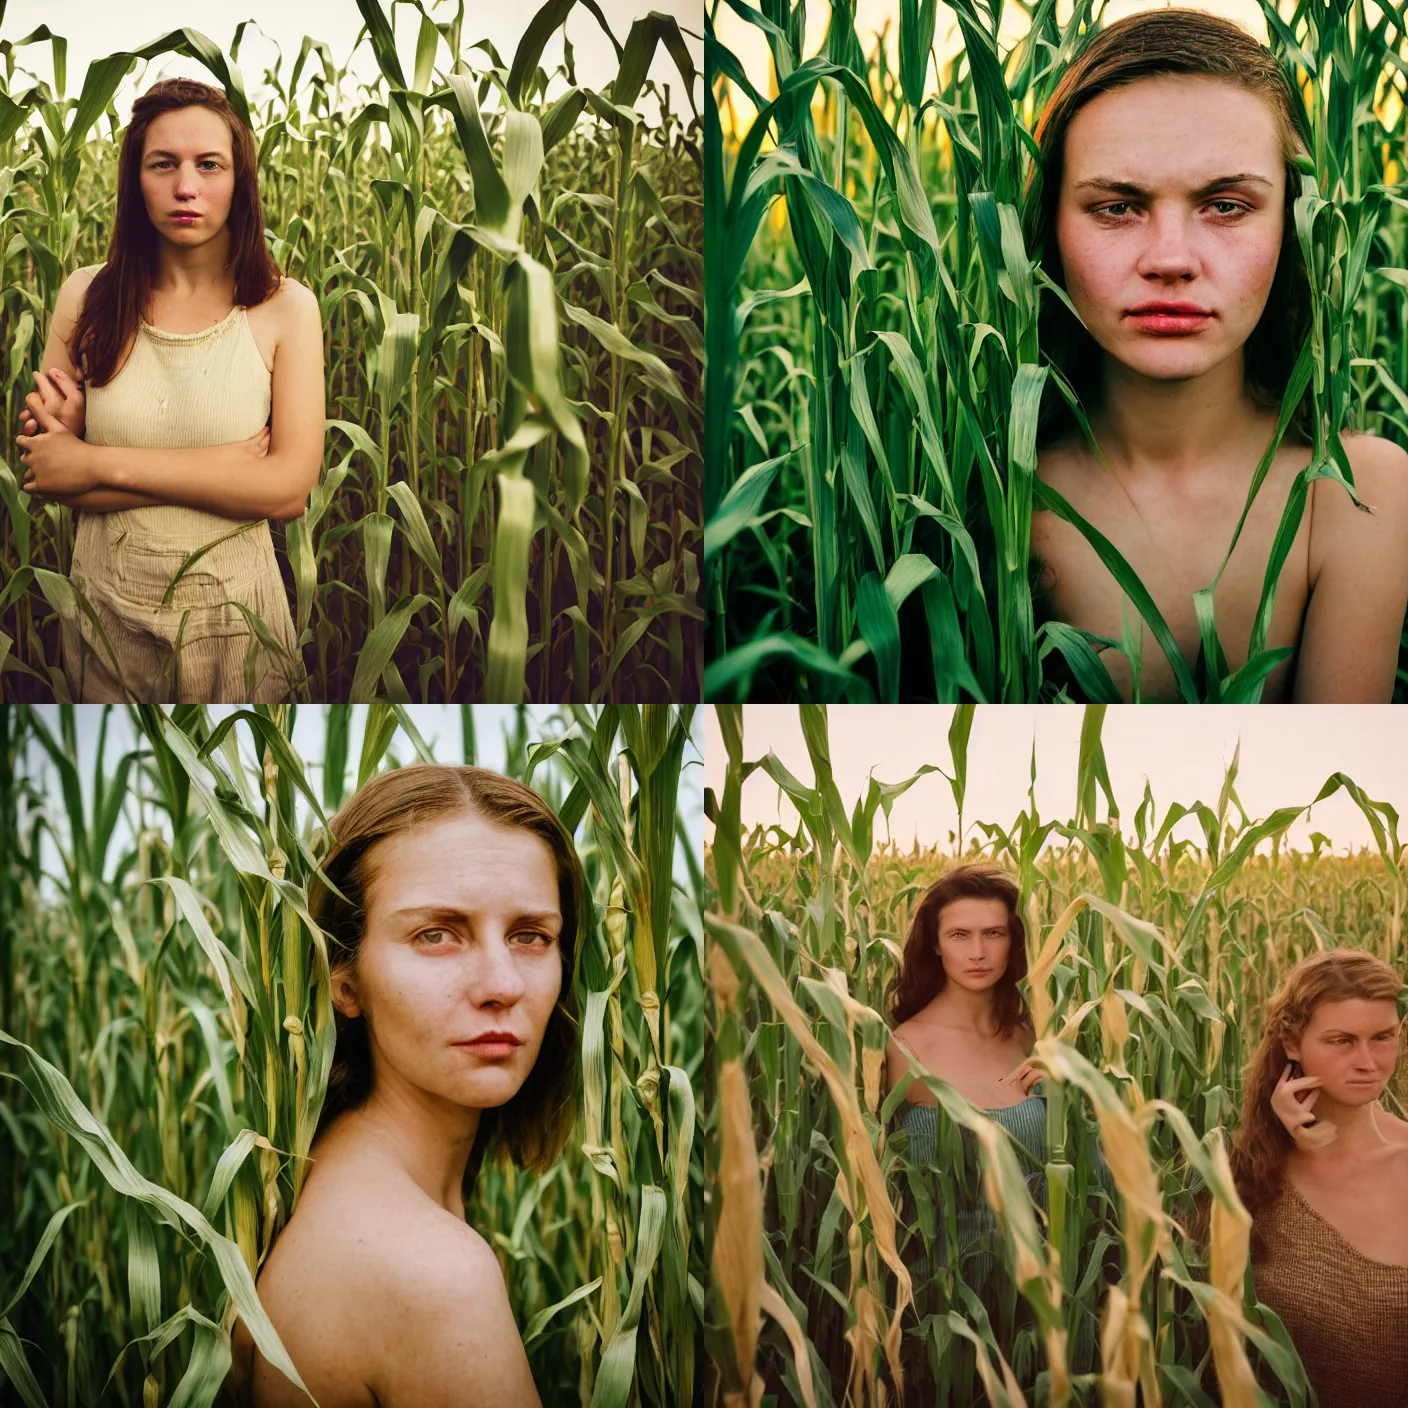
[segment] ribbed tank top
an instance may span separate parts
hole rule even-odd
[[[157,448],[207,447],[248,439],[267,424],[271,406],[271,372],[265,367],[244,307],[236,305],[220,323],[194,333],[172,333],[141,321],[129,358],[106,386],[86,388],[86,441],[96,445]],[[161,540],[165,546],[195,549],[226,532],[238,521],[184,506],[164,505],[118,512],[112,525]],[[212,551],[212,557],[232,549],[238,558],[248,535],[242,535]],[[245,574],[244,564],[231,562],[235,581]],[[204,566],[216,571],[219,556]]]

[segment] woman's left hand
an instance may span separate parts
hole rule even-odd
[[[1003,1082],[1020,1088],[1025,1096],[1029,1096],[1034,1086],[1044,1078],[1045,1073],[1032,1059],[1027,1059],[1005,1077],[1000,1078]]]
[[[93,467],[91,449],[84,440],[72,434],[65,425],[41,407],[35,412],[43,432],[32,436],[18,435],[16,441],[21,448],[20,458],[26,472],[21,487],[27,492],[51,498],[71,497],[85,492],[100,484]]]

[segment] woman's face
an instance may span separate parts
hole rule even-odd
[[[939,955],[948,980],[971,992],[984,992],[994,988],[1006,970],[1011,941],[1007,904],[998,898],[960,898],[947,903],[939,913]]]
[[[383,1092],[421,1093],[452,1105],[482,1109],[502,1106],[517,1093],[534,1065],[563,980],[559,939],[563,923],[556,863],[547,842],[520,828],[504,826],[462,811],[384,839],[371,848],[365,932],[354,972],[335,974],[334,1001],[347,1016],[365,1016],[372,1055],[374,1088]],[[505,1037],[501,1042],[482,1042],[491,1033]]]
[[[1284,224],[1285,170],[1272,109],[1264,99],[1236,85],[1204,77],[1162,75],[1102,93],[1078,111],[1067,132],[1057,216],[1057,238],[1069,297],[1098,345],[1112,358],[1139,374],[1159,381],[1197,377],[1240,351],[1262,315],[1277,267]],[[1195,312],[1183,316],[1139,314],[1134,310],[1159,302],[1185,304]]]
[[[141,188],[150,220],[159,234],[180,247],[197,247],[215,237],[226,226],[235,186],[231,131],[225,121],[207,107],[193,106],[166,112],[155,118],[146,131],[141,168]],[[190,218],[177,219],[178,212]]]
[[[1395,1002],[1386,1000],[1354,999],[1321,1002],[1316,1008],[1299,1040],[1285,1040],[1286,1055],[1299,1062],[1305,1075],[1321,1077],[1324,1094],[1346,1106],[1364,1105],[1378,1098],[1393,1073],[1399,1054],[1400,1023]]]

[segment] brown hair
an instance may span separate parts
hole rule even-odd
[[[1270,1105],[1271,1095],[1288,1061],[1284,1042],[1299,1040],[1321,1003],[1351,999],[1397,1002],[1405,984],[1391,965],[1362,950],[1336,948],[1309,955],[1293,967],[1269,1001],[1262,1038],[1245,1070],[1240,1123],[1233,1140],[1229,1162],[1240,1197],[1253,1217],[1273,1204],[1282,1189],[1286,1156],[1294,1146],[1292,1138]]]
[[[1020,912],[1020,889],[1015,878],[999,866],[988,861],[957,865],[928,888],[915,912],[904,949],[900,976],[892,1004],[891,1021],[894,1027],[921,1011],[944,987],[948,981],[939,951],[939,926],[942,909],[956,900],[970,898],[1002,900],[1007,906],[1010,943],[1006,967],[993,990],[993,1009],[1000,1037],[1007,1038],[1020,1028],[1030,1027],[1030,1017],[1018,984],[1027,974],[1026,935]]]
[[[137,332],[139,318],[149,311],[152,282],[157,271],[157,234],[147,212],[139,177],[147,129],[159,115],[183,108],[203,105],[225,120],[231,132],[234,188],[227,224],[230,236],[228,268],[234,271],[237,304],[247,307],[259,305],[279,290],[281,273],[264,240],[264,215],[258,189],[256,152],[252,132],[232,109],[223,90],[193,79],[175,78],[158,82],[135,100],[119,155],[116,215],[106,263],[91,281],[71,339],[71,359],[88,386],[103,386],[117,374],[119,356]]]
[[[1041,162],[1031,170],[1025,194],[1024,219],[1027,248],[1036,251],[1045,274],[1064,290],[1065,278],[1056,235],[1056,220],[1063,175],[1065,137],[1077,112],[1097,95],[1149,77],[1170,74],[1205,76],[1228,81],[1263,98],[1273,110],[1285,168],[1286,184],[1282,245],[1273,282],[1262,316],[1245,344],[1244,371],[1246,391],[1258,405],[1278,409],[1312,320],[1310,288],[1295,227],[1294,203],[1301,190],[1296,158],[1307,154],[1302,120],[1287,77],[1272,52],[1231,21],[1199,10],[1171,8],[1145,11],[1119,20],[1094,35],[1066,69],[1044,108],[1035,131]],[[1088,410],[1099,392],[1103,350],[1058,297],[1043,298],[1039,318],[1039,342]],[[1037,443],[1046,444],[1076,424],[1055,384],[1046,387]],[[1309,442],[1312,438],[1309,403],[1303,395],[1286,431]]]
[[[519,1166],[544,1170],[561,1151],[575,1118],[579,1015],[574,978],[578,940],[590,901],[573,838],[547,803],[526,785],[483,767],[422,763],[385,772],[364,783],[329,822],[333,842],[322,868],[345,901],[315,879],[310,889],[310,913],[327,935],[331,969],[355,965],[364,934],[372,851],[379,841],[456,812],[469,811],[497,825],[522,829],[542,839],[552,852],[557,870],[563,925],[559,940],[562,969],[561,990],[533,1068],[519,1091],[503,1106],[483,1110],[464,1184],[467,1194],[487,1154],[499,1141]],[[316,1131],[319,1135],[340,1115],[363,1104],[371,1093],[373,1072],[364,1018],[335,1013],[336,1041],[328,1088]]]

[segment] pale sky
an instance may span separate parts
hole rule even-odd
[[[282,50],[286,82],[306,34],[328,43],[335,67],[345,66],[363,19],[354,0],[302,0],[295,4],[263,0],[73,0],[57,6],[38,0],[9,0],[0,36],[13,42],[45,24],[68,40],[67,93],[77,98],[89,62],[115,52],[137,48],[175,29],[190,26],[216,42],[227,55],[238,23],[253,20],[244,33],[238,63],[252,103],[266,69],[275,65]],[[466,0],[462,34],[468,64],[476,68],[492,63],[484,52],[467,50],[483,38],[492,41],[506,64],[511,64],[517,41],[540,6],[539,0]],[[701,0],[600,0],[600,7],[619,43],[625,44],[633,20],[656,10],[673,16],[680,22],[697,69],[702,71],[702,36],[702,13]],[[569,16],[566,28],[574,50],[578,81],[588,87],[602,87],[616,75],[616,55],[593,16],[579,5]],[[413,72],[420,15],[412,6],[397,3],[393,10],[399,57],[408,82]],[[162,77],[184,76],[210,80],[209,72],[197,60],[164,55],[148,64],[142,88]],[[677,68],[662,48],[657,53],[650,75],[670,85],[675,110],[689,112]],[[352,59],[353,78],[343,89],[350,104],[357,81],[376,82],[380,76],[369,43],[364,39]],[[19,51],[18,64],[52,83],[52,47],[47,40]],[[563,57],[560,30],[545,48],[541,65],[550,73]],[[458,9],[453,0],[426,5],[435,23],[452,22]],[[136,88],[130,75],[115,104],[125,123]],[[449,68],[451,60],[442,39],[435,70]],[[642,103],[641,112],[653,120],[656,112]],[[311,54],[309,61],[321,72],[321,61]],[[696,82],[696,101],[702,100],[702,83]],[[15,89],[28,85],[17,73]]]
[[[455,764],[465,762],[459,706],[412,704],[406,710],[436,762]],[[702,707],[693,716],[691,744],[686,747],[679,791],[679,804],[694,854],[703,854],[703,784],[700,751]],[[308,783],[321,802],[327,705],[306,704],[298,706],[293,733],[294,750],[303,761]],[[513,706],[474,704],[476,760],[480,766],[502,770],[507,755],[506,731],[515,726]],[[87,805],[91,810],[91,786],[102,716],[101,706],[87,705],[76,710],[77,765]],[[110,711],[104,757],[109,771],[134,745],[136,734],[127,711],[116,707]],[[565,734],[567,720],[555,706],[528,705],[529,743]],[[55,770],[38,742],[30,744],[29,774],[45,773],[56,826],[67,824]],[[349,735],[346,796],[355,789],[367,711],[355,706]],[[403,766],[417,761],[412,741],[398,728],[381,766],[391,757]],[[61,738],[58,705],[37,705],[36,710],[56,740]],[[131,830],[120,820],[108,855],[109,865],[130,842]],[[55,873],[61,867],[50,836],[41,836],[45,869]],[[235,727],[242,755],[253,765],[254,756],[247,724]],[[208,716],[216,724],[237,710],[235,705],[209,705]],[[677,846],[675,875],[687,887],[687,867]],[[300,824],[312,815],[306,800],[298,793],[297,804]],[[129,805],[125,813],[132,816],[136,809]]]
[[[1148,778],[1160,818],[1172,803],[1202,801],[1216,810],[1225,768],[1242,742],[1236,792],[1252,820],[1261,820],[1280,807],[1309,804],[1330,774],[1343,770],[1374,800],[1394,805],[1408,826],[1408,711],[1399,706],[1259,705],[1200,708],[1147,705],[1111,707],[1101,735],[1125,834],[1133,836],[1133,819]],[[1074,818],[1082,709],[1072,706],[978,706],[969,743],[965,830],[978,818],[1008,827],[1027,805],[1033,740],[1036,746],[1036,803],[1043,820]],[[953,705],[848,705],[829,709],[830,750],[835,780],[848,813],[865,790],[870,772],[885,784],[904,780],[926,762],[952,772],[947,736]],[[958,818],[946,778],[934,772],[922,778],[892,806],[891,833],[897,842],[946,845]],[[808,784],[814,780],[794,705],[745,706],[743,760],[758,760],[773,750],[793,774]],[[1291,827],[1289,842],[1308,849],[1311,831],[1324,832],[1337,850],[1374,844],[1363,815],[1341,790]],[[742,806],[744,826],[778,821],[795,830],[797,814],[771,778],[758,770],[743,785]],[[726,760],[713,707],[705,709],[705,784],[721,796]],[[1184,820],[1173,835],[1202,839],[1198,823]],[[876,815],[877,840],[885,836],[883,815]]]

